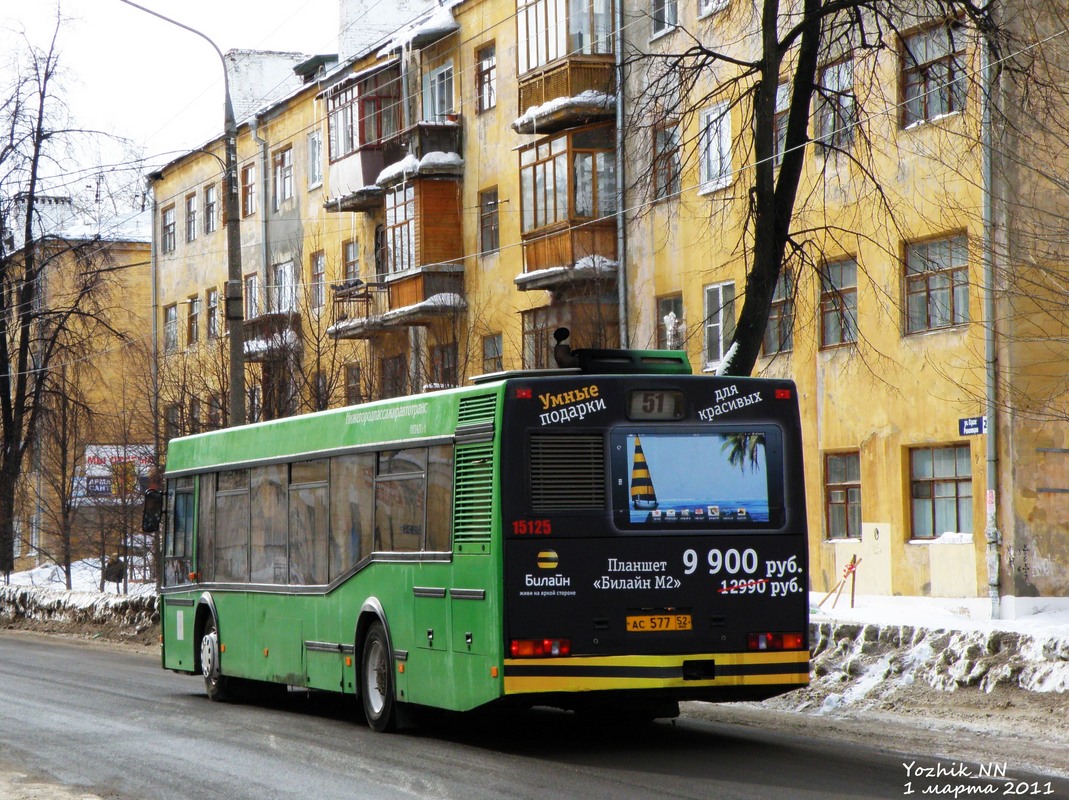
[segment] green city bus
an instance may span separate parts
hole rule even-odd
[[[795,386],[790,381],[694,375],[681,351],[578,350],[576,367],[487,375],[466,386],[173,439],[167,451],[161,599],[162,667],[203,676],[209,697],[219,700],[286,686],[356,695],[373,730],[388,730],[405,704],[462,711],[499,703],[656,717],[677,716],[679,700],[733,701],[768,698],[808,683],[807,536],[800,427]]]

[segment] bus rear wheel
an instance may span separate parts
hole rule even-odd
[[[381,622],[375,622],[370,626],[363,643],[361,665],[361,698],[363,708],[369,727],[378,732],[383,732],[393,729],[395,722],[394,684],[391,655],[385,629]]]

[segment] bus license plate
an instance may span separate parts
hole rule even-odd
[[[635,615],[626,617],[626,627],[628,632],[688,631],[692,629],[692,617],[688,614],[651,614],[649,615]]]

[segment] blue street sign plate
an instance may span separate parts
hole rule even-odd
[[[959,435],[963,436],[983,434],[987,434],[987,421],[986,416],[959,418]]]

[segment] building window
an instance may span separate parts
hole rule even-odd
[[[319,411],[328,409],[330,405],[330,394],[328,376],[321,370],[314,373],[312,387],[313,396],[312,398],[314,410]]]
[[[360,107],[360,146],[377,143],[396,134],[399,128],[401,102],[398,88],[401,81],[399,74],[395,71],[383,71],[362,81],[359,88]]]
[[[198,203],[198,196],[194,193],[186,196],[185,201],[185,212],[186,242],[192,242],[197,238],[198,232],[197,209]]]
[[[349,282],[360,277],[359,255],[359,248],[357,240],[345,240],[342,246],[343,251],[342,255],[343,271],[344,279]]]
[[[476,62],[476,79],[477,113],[482,113],[496,106],[496,51],[494,42],[477,49],[475,58]]]
[[[363,402],[363,397],[361,378],[361,367],[357,364],[345,365],[345,396],[347,405],[353,405]]]
[[[293,198],[294,194],[293,161],[293,152],[292,147],[286,147],[276,152],[273,157],[274,206],[274,210],[279,210],[284,202]]]
[[[825,455],[825,498],[827,535],[828,539],[861,538],[861,486],[859,453],[855,452]]]
[[[425,120],[443,120],[450,114],[454,113],[453,96],[453,67],[451,62],[432,70],[424,78],[423,108]]]
[[[821,296],[821,347],[832,347],[857,341],[857,264],[852,258],[826,264],[821,274],[822,291]]]
[[[388,398],[397,397],[406,395],[408,382],[407,364],[404,355],[383,358],[381,362],[382,386],[382,398]]]
[[[730,0],[699,0],[698,7],[699,17],[703,17],[722,10],[727,7]]]
[[[260,386],[252,386],[247,388],[246,393],[247,422],[256,422],[262,420],[263,408],[263,398],[262,391]]]
[[[163,209],[161,213],[161,251],[164,253],[170,253],[175,251],[176,247],[176,210],[174,204]]]
[[[497,333],[482,337],[482,370],[484,374],[499,372],[503,370],[503,361],[502,334]]]
[[[714,369],[720,365],[726,355],[734,334],[735,322],[734,306],[735,290],[733,281],[728,283],[709,285],[704,288],[705,303],[704,330],[705,334],[704,345],[704,356],[707,370]]]
[[[907,245],[906,256],[907,333],[947,327],[969,322],[968,293],[968,248],[966,235],[957,235],[952,237]]]
[[[910,450],[911,503],[912,511],[912,537],[919,539],[929,539],[948,532],[971,533],[973,525],[972,506],[972,468],[969,444],[945,447],[917,448]]]
[[[794,298],[794,287],[792,273],[785,269],[778,278],[774,291],[763,341],[765,355],[793,350]]]
[[[259,289],[259,276],[255,274],[245,276],[244,283],[244,302],[245,320],[256,319],[260,314]]]
[[[522,216],[522,229],[525,233],[569,220],[603,218],[616,213],[616,184],[614,146],[611,126],[598,126],[568,133],[527,146],[520,153]]]
[[[723,102],[701,112],[699,138],[699,170],[700,192],[708,192],[723,188],[730,184],[732,175],[731,162],[731,124],[729,103]]]
[[[208,185],[204,190],[204,231],[206,235],[217,231],[217,217],[218,211],[217,206],[216,185]]]
[[[480,252],[484,255],[499,250],[498,189],[494,187],[479,193],[480,244]]]
[[[821,71],[819,79],[815,131],[818,147],[824,152],[849,149],[853,142],[855,128],[858,122],[856,100],[853,84],[853,60],[849,58],[826,67]]]
[[[561,58],[574,55],[613,54],[612,20],[613,16],[613,0],[517,0],[518,75],[520,75]]]
[[[222,427],[222,404],[219,395],[211,394],[208,399],[207,430],[216,430]]]
[[[779,84],[777,88],[775,105],[774,122],[773,159],[775,167],[781,166],[786,148],[786,139],[790,108],[790,84],[785,82]]]
[[[676,0],[653,0],[652,5],[652,23],[654,35],[664,32],[676,26],[677,16]]]
[[[315,188],[323,183],[323,164],[322,131],[318,129],[307,135],[307,166],[308,188]]]
[[[273,311],[279,313],[287,313],[296,311],[297,305],[297,289],[293,262],[284,262],[272,266],[272,285],[269,292],[270,304]]]
[[[904,99],[902,121],[904,127],[964,109],[967,95],[966,68],[964,54],[965,34],[956,22],[946,25],[939,25],[903,38],[902,46],[902,95]]]
[[[312,254],[311,260],[311,281],[310,285],[311,299],[311,307],[314,309],[319,309],[323,307],[325,303],[325,254],[321,251]]]
[[[523,370],[546,369],[556,366],[553,356],[554,341],[551,335],[555,329],[564,325],[564,315],[561,308],[548,306],[527,311],[522,313],[523,339]],[[575,348],[575,334],[573,330],[572,344]]]
[[[188,429],[190,434],[194,434],[200,432],[201,428],[200,424],[201,412],[201,403],[199,399],[195,397],[191,397],[189,401],[188,422]]]
[[[173,304],[164,308],[164,349],[165,353],[173,353],[177,351],[178,345],[178,329],[177,306]]]
[[[401,184],[385,192],[385,231],[387,252],[386,265],[387,272],[394,273],[405,270],[415,265],[415,229],[414,220],[415,210],[414,189],[411,184]]]
[[[431,350],[431,385],[436,388],[455,387],[458,383],[458,361],[457,357],[458,351],[456,342],[442,345],[433,346]]]
[[[678,124],[672,123],[665,126],[656,128],[653,133],[654,143],[653,166],[654,176],[654,200],[669,199],[677,196],[680,191],[681,169],[680,140],[680,130]]]
[[[682,295],[677,294],[657,299],[657,349],[668,350],[684,350],[683,311]]]
[[[242,216],[246,217],[256,213],[256,169],[255,164],[250,164],[245,166],[241,170],[241,190]]]
[[[206,291],[207,305],[206,309],[207,313],[206,321],[207,327],[207,339],[212,340],[218,338],[220,334],[219,307],[219,294],[217,289],[212,288]]]
[[[187,318],[187,346],[191,346],[198,342],[199,337],[201,301],[199,295],[188,298],[187,304],[188,309]]]
[[[356,87],[348,86],[329,95],[327,102],[328,110],[329,154],[331,161],[335,161],[355,151],[358,145],[356,126]]]
[[[164,410],[164,438],[168,441],[180,435],[180,408],[176,405],[167,405]]]

